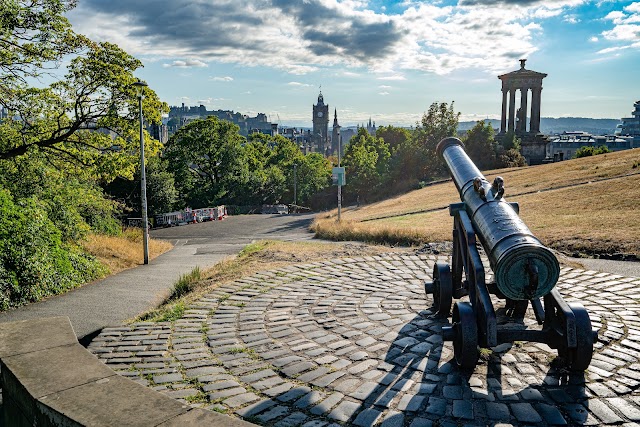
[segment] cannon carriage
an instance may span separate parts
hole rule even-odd
[[[593,331],[588,313],[580,303],[566,303],[555,286],[559,278],[560,268],[556,256],[534,236],[518,215],[518,204],[504,201],[504,180],[498,176],[491,185],[465,153],[463,143],[458,138],[445,138],[437,145],[437,152],[445,161],[463,202],[450,205],[450,214],[454,217],[452,264],[435,263],[432,282],[424,287],[433,291],[434,309],[440,317],[452,316],[452,324],[442,328],[443,340],[453,342],[455,362],[464,369],[476,367],[479,356],[478,347],[491,348],[503,343],[518,341],[528,341],[544,343],[557,350],[571,370],[584,371],[590,364],[597,333]],[[540,329],[499,327],[490,294],[505,300],[505,314],[516,321],[522,321],[530,304]],[[482,244],[495,279],[489,283],[485,280],[485,270],[477,244]],[[469,301],[456,301],[451,314],[452,300],[469,296]]]

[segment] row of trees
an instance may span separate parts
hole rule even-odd
[[[303,154],[295,143],[281,136],[274,136],[256,133],[247,139],[240,135],[238,125],[210,116],[189,123],[181,128],[171,137],[159,156],[149,158],[146,167],[149,211],[151,215],[187,207],[198,208],[223,204],[247,207],[283,203],[288,204],[294,202],[294,178],[297,188],[297,203],[306,206],[310,204],[314,195],[329,185],[331,176],[331,162],[318,153]],[[136,176],[133,180],[121,177],[105,186],[106,191],[132,209],[134,214],[138,212],[140,183]]]
[[[437,157],[435,149],[437,145],[443,138],[457,134],[458,121],[460,113],[455,112],[453,103],[436,103],[432,104],[414,129],[405,129],[391,126],[381,127],[376,131],[376,136],[369,135],[365,129],[360,129],[357,135],[352,138],[346,149],[344,159],[347,175],[346,197],[352,201],[366,202],[378,199],[419,187],[423,183],[448,175],[443,162]],[[499,142],[495,138],[494,131],[489,122],[479,121],[463,138],[467,153],[480,169],[521,166],[525,165],[525,160],[520,153],[519,140],[512,134],[507,134]]]

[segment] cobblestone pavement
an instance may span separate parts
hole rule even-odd
[[[482,361],[473,372],[463,372],[454,365],[452,343],[443,343],[439,331],[449,322],[432,317],[432,297],[424,293],[424,280],[429,279],[435,260],[448,261],[445,256],[392,254],[383,256],[329,260],[258,273],[215,290],[188,308],[181,319],[172,323],[142,323],[106,329],[89,345],[89,350],[121,374],[191,404],[238,416],[261,425],[320,427],[341,425],[426,426],[493,425],[636,425],[640,420],[640,289],[640,279],[595,272],[563,268],[558,288],[568,301],[581,301],[588,310],[595,328],[600,328],[600,341],[590,367],[585,374],[568,373],[556,359],[556,351],[543,344],[523,342],[502,346],[483,354]]]

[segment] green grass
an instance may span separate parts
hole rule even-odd
[[[141,316],[139,320],[146,321],[162,322],[165,321],[174,321],[182,317],[186,309],[185,303],[179,299],[190,293],[198,282],[202,280],[202,274],[198,266],[189,273],[182,275],[174,285],[169,296],[165,300],[161,308],[149,311]]]

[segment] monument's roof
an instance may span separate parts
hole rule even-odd
[[[538,72],[531,70],[526,69],[525,66],[526,59],[520,59],[521,66],[522,67],[518,70],[498,76],[498,78],[502,80],[516,78],[536,78],[541,79],[547,76],[547,74]]]

